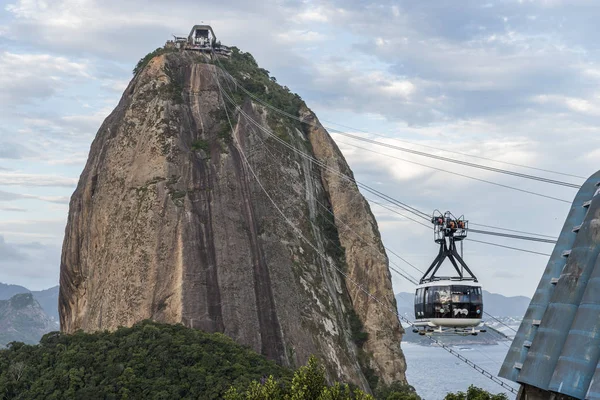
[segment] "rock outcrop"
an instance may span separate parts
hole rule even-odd
[[[396,310],[388,264],[373,214],[354,183],[339,174],[353,175],[338,148],[298,96],[277,85],[249,54],[235,49],[231,57],[216,59],[191,51],[167,52],[151,59],[133,78],[115,110],[103,122],[91,147],[87,163],[71,201],[61,263],[59,307],[62,331],[113,329],[145,319],[182,324],[211,332],[221,332],[282,364],[292,366],[303,364],[312,353],[321,357],[331,378],[352,382],[366,389],[379,378],[385,382],[405,381],[405,363],[400,347],[402,329],[391,310]],[[308,124],[285,119],[242,93],[233,80],[224,77],[224,68],[246,89],[270,103],[304,119]],[[384,302],[384,306],[370,300],[357,283]],[[235,104],[227,104],[219,84]]]

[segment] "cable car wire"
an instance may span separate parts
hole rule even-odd
[[[337,143],[339,143],[355,147],[365,151],[374,153],[398,160],[417,165],[432,169],[446,173],[455,175],[474,180],[486,183],[505,188],[533,195],[558,201],[568,203],[572,203],[570,201],[555,197],[535,192],[496,182],[479,178],[474,177],[456,172],[447,170],[442,168],[439,168],[428,165],[383,153],[372,150],[346,142],[340,141],[338,139]]]
[[[517,251],[525,252],[545,256],[550,256],[550,254],[538,252],[526,249],[502,245],[495,243],[468,238],[464,240],[469,240],[475,242],[495,246],[505,248]],[[392,209],[381,203],[371,199],[367,198],[368,201],[378,205],[384,208],[407,219],[419,224],[427,229],[431,229],[430,226],[419,221],[413,219],[401,213],[396,210]]]
[[[476,223],[469,221],[470,226],[471,225],[480,226],[494,229],[525,234],[530,235],[549,238],[557,240],[556,236],[545,235],[541,234],[524,231],[505,228],[498,227],[482,224]]]
[[[391,266],[390,267],[392,270],[410,282],[416,285],[417,283],[417,279],[411,276],[404,270],[404,274]],[[422,274],[422,271],[392,250],[386,247],[384,248]],[[404,215],[400,214],[402,216],[420,224],[429,229],[429,227],[419,221],[414,220]],[[321,204],[318,200],[314,199],[323,208],[332,215],[334,215],[330,210]],[[339,221],[344,224],[356,235],[365,242],[367,242],[355,232],[346,224],[342,221]],[[504,325],[510,329],[514,330],[494,317],[486,313],[488,315],[495,320],[500,323]],[[373,201],[374,203],[384,207],[391,211],[396,212],[388,208],[383,205],[383,204]],[[266,148],[266,143],[265,143],[259,138],[262,143]],[[483,243],[488,244],[490,243],[484,242],[480,242]],[[524,250],[522,249],[518,249],[514,248],[517,250]],[[334,244],[338,248],[340,247]]]
[[[491,235],[515,239],[526,240],[545,243],[556,244],[556,240],[532,237],[528,236],[516,235],[496,232],[486,231],[475,229],[469,228],[469,231],[473,233],[480,234]]]
[[[323,168],[328,170],[333,173],[354,183],[379,197],[392,203],[392,204],[412,213],[417,216],[429,221],[429,215],[423,212],[397,200],[379,191],[357,181],[353,178],[332,169],[320,161],[309,155],[297,149],[284,141],[271,132],[270,130],[264,127],[252,118],[236,104],[234,100],[225,93],[222,94],[227,97],[227,98],[248,121],[258,128],[283,145],[300,155],[310,160]],[[535,252],[514,247],[500,245],[483,241],[478,241],[471,239],[469,239],[477,242],[502,247],[509,249],[542,255],[546,255],[548,254]],[[398,214],[415,222],[415,220],[402,214]],[[422,225],[429,229],[429,226],[423,223],[419,223]]]
[[[337,228],[336,222],[338,222],[343,225],[358,238],[364,243],[373,248],[378,253],[381,255],[390,263],[389,268],[407,280],[416,285],[418,283],[417,279],[412,276],[393,261],[388,259],[374,244],[366,240],[349,225],[338,217],[336,218],[335,214],[326,206],[321,203],[312,193],[307,192],[310,197],[326,212],[335,218],[335,222],[331,221],[326,221]],[[385,250],[391,253],[408,265],[419,272],[423,272],[407,260],[392,250],[385,246],[383,246]],[[267,144],[261,138],[257,136],[257,138],[262,144],[267,152],[271,155],[273,159],[276,159],[269,149]],[[340,250],[344,251],[346,250],[333,242],[328,240],[331,244]],[[399,268],[402,272],[398,271]]]
[[[365,142],[392,149],[431,158],[439,160],[490,171],[542,182],[576,189],[580,189],[581,185],[535,176],[514,171],[506,170],[450,158],[427,153],[394,145],[384,143],[371,139],[370,139],[344,132],[335,132],[338,134]]]
[[[274,110],[279,113],[283,114],[299,121],[303,122],[305,121],[273,106],[259,98],[244,88],[234,77],[229,74],[218,60],[217,61],[221,66],[224,76],[235,83],[236,87],[242,89],[247,94],[269,108]],[[570,203],[566,200],[560,199],[545,195],[516,188],[483,180],[482,181],[502,186],[548,198],[563,202]],[[500,230],[511,231],[519,233],[525,233],[545,237],[553,238],[547,235],[537,234],[504,228],[472,223],[472,224],[496,229]],[[424,217],[425,219],[429,219],[429,215],[413,208],[394,199],[392,202],[397,202],[402,205],[404,209],[412,209],[411,213]],[[354,178],[348,177],[358,185],[366,189],[367,188],[375,192],[378,197],[382,195],[387,197],[387,200],[391,202],[390,197],[374,189],[355,180]],[[251,117],[244,113],[246,117],[255,122]],[[317,126],[319,124],[311,123],[312,126]],[[477,180],[481,180],[478,178],[468,177]],[[272,135],[276,140],[280,140],[280,139]],[[297,152],[297,149],[291,149]],[[264,130],[262,126],[259,128]],[[439,169],[434,167],[430,168]],[[466,176],[461,174],[457,175]],[[391,156],[389,156],[395,158],[397,157]],[[406,160],[408,162],[412,162],[407,160]]]
[[[413,154],[436,159],[447,162],[455,163],[466,166],[514,176],[526,179],[534,180],[546,183],[579,189],[581,186],[576,184],[522,173],[488,166],[436,155],[416,150],[393,145],[355,135],[332,128],[327,129],[331,131],[342,135],[373,144]],[[246,89],[232,76],[227,72],[228,77],[233,80],[237,87],[238,87],[248,95],[267,107],[279,113],[306,124],[319,127],[319,124],[311,123],[275,107],[266,102],[250,92]],[[217,60],[225,72],[227,71]]]
[[[344,128],[374,136],[380,137],[400,142],[435,150],[447,152],[473,158],[505,164],[528,169],[576,178],[584,180],[588,179],[586,177],[567,173],[551,170],[505,161],[464,153],[462,152],[446,150],[438,147],[398,138],[372,132],[327,120],[320,120],[326,123],[336,125]]]
[[[247,159],[243,151],[240,147],[236,146],[244,162],[261,189],[281,216],[309,246],[313,248],[325,261],[329,263],[326,257],[320,251],[317,247],[310,242],[294,224],[292,221],[287,218],[281,209],[280,209],[266,190]],[[474,369],[509,391],[515,394],[519,391],[507,384],[487,371],[448,346],[435,339],[430,336],[426,336],[431,340],[461,360]],[[342,270],[330,263],[333,267],[349,281],[353,284],[362,292],[385,309],[392,312],[399,318],[412,326],[412,322],[400,315],[394,310],[373,295],[359,283],[350,277]],[[228,122],[232,131],[235,131],[225,107]],[[217,76],[217,82],[219,89],[224,98],[226,94],[221,87]],[[242,110],[236,105],[238,112]]]
[[[545,256],[551,256],[551,254],[545,253],[519,248],[489,242],[483,241],[478,240],[470,238],[464,239],[466,240],[479,243],[495,246],[513,250],[535,254]]]

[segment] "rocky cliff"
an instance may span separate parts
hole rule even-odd
[[[196,52],[160,50],[143,61],[115,109],[102,124],[91,147],[88,161],[71,200],[61,262],[59,308],[62,331],[112,329],[148,318],[163,322],[178,323],[212,332],[221,332],[288,367],[303,364],[312,353],[323,359],[330,377],[355,383],[364,388],[374,385],[378,377],[385,382],[405,381],[405,363],[400,347],[402,329],[390,309],[396,309],[386,257],[373,214],[354,183],[339,174],[352,174],[337,146],[298,96],[279,86],[266,70],[259,68],[250,54],[234,50],[232,56],[216,59]],[[242,88],[275,106],[304,119],[305,123],[282,117],[244,94]],[[370,300],[357,284],[384,301],[384,306]]]

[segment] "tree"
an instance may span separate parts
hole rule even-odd
[[[357,389],[352,393],[347,384],[336,383],[331,386],[327,385],[324,368],[318,361],[316,357],[311,356],[308,361],[307,365],[299,368],[295,373],[289,388],[283,384],[277,382],[271,375],[267,380],[253,381],[245,392],[240,392],[236,387],[231,387],[226,393],[224,399],[229,400],[347,400],[375,400],[372,396]]]
[[[396,381],[389,385],[379,385],[379,386],[376,392],[376,398],[382,400],[421,400],[420,396],[418,396],[414,387],[403,382]]]
[[[508,396],[504,393],[492,394],[480,388],[470,384],[466,394],[464,392],[448,393],[444,400],[508,400]]]

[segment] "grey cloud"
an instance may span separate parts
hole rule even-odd
[[[32,174],[8,172],[0,172],[0,185],[12,185],[36,187],[40,186],[44,187],[45,186],[65,187],[72,188],[77,184],[77,179],[73,178],[60,176],[39,174]]]
[[[25,157],[34,155],[35,153],[23,146],[17,143],[9,142],[3,141],[5,142],[0,142],[0,159],[20,159]]]
[[[24,196],[20,194],[9,192],[4,191],[0,190],[0,201],[8,201],[20,199],[24,198]]]
[[[17,246],[7,243],[3,235],[0,235],[0,263],[4,263],[16,261],[22,261],[27,259],[27,256],[18,250]]]
[[[108,56],[130,63],[142,57],[153,48],[161,46],[173,34],[186,35],[192,25],[199,22],[198,16],[204,16],[211,19],[203,21],[220,27],[215,34],[225,42],[232,37],[243,38],[248,42],[262,39],[270,33],[267,28],[279,29],[281,3],[273,1],[251,2],[240,0],[229,0],[216,3],[200,3],[189,0],[171,1],[167,8],[164,2],[134,0],[125,2],[112,0],[100,2],[90,2],[87,8],[69,7],[60,7],[67,2],[60,0],[51,1],[47,8],[39,8],[36,3],[17,0],[6,9],[14,17],[7,29],[7,37],[26,42],[30,45],[81,56],[89,54]],[[65,23],[55,24],[47,22],[60,15]],[[82,35],[80,21],[86,21],[84,34]],[[288,6],[299,3],[287,2]],[[247,35],[250,30],[253,34]]]
[[[4,206],[0,205],[0,211],[11,212],[27,212],[28,210],[23,208],[7,206]]]
[[[0,234],[0,264],[2,267],[0,270],[0,281],[16,284],[19,284],[32,289],[41,289],[56,285],[58,281],[60,261],[60,247],[57,245],[48,245],[37,242],[14,243],[5,241],[4,237]]]
[[[460,8],[453,2],[382,1],[366,5],[360,1],[330,1],[325,9],[332,23],[357,35],[358,40],[353,49],[388,66],[389,78],[405,79],[415,85],[415,92],[405,99],[390,98],[375,86],[368,74],[370,61],[366,57],[360,66],[347,67],[357,63],[357,53],[352,53],[341,60],[327,60],[340,75],[329,76],[314,67],[309,74],[314,93],[325,106],[359,112],[379,113],[392,120],[400,120],[412,125],[426,125],[458,118],[468,119],[531,110],[542,111],[546,108],[530,100],[538,95],[558,93],[585,99],[595,99],[595,87],[584,74],[587,66],[593,66],[595,41],[585,38],[575,39],[564,26],[565,14],[580,17],[569,19],[568,24],[576,24],[584,11],[600,17],[600,6],[591,7],[589,2],[576,2],[574,6],[559,4],[552,8],[540,3],[510,1],[492,2],[486,7],[479,1],[462,2]]]
[[[5,51],[0,54],[0,68],[3,72],[0,81],[3,89],[0,93],[0,103],[5,107],[13,108],[20,105],[32,103],[32,101],[49,98],[68,83],[89,77],[86,64],[74,62],[63,57],[58,57],[45,54],[24,54]]]

